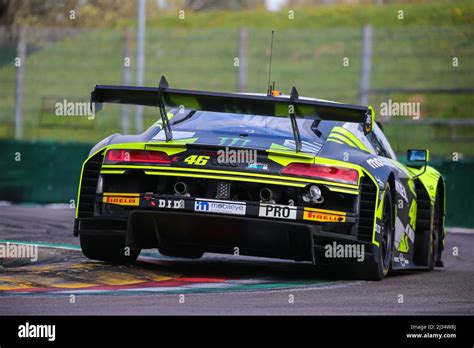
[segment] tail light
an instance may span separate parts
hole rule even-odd
[[[351,184],[357,184],[359,175],[358,171],[354,169],[349,169],[340,167],[321,165],[316,164],[296,163],[292,163],[282,169],[280,173],[285,175],[289,175],[307,177],[325,179],[332,181]]]
[[[130,150],[109,150],[106,155],[105,162],[111,164],[124,162],[139,163],[169,164],[171,161],[167,154],[163,152],[157,151]]]

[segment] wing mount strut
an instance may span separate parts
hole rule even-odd
[[[166,142],[171,141],[173,136],[172,133],[170,122],[166,111],[163,93],[169,86],[167,81],[165,77],[163,76],[162,76],[159,83],[158,96],[158,105],[162,122],[162,129],[164,130]]]

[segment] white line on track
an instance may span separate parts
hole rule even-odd
[[[75,250],[80,250],[82,249],[78,246],[71,245],[67,244],[56,244],[52,243],[34,242],[23,241],[13,240],[0,240],[0,243],[3,244],[10,243],[8,244],[29,245],[40,247],[52,248],[56,249]]]
[[[447,228],[447,233],[460,234],[474,234],[474,229],[469,228],[451,227],[449,228]]]

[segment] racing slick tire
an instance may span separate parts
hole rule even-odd
[[[85,235],[81,234],[80,237],[80,243],[83,254],[90,259],[112,263],[117,264],[126,264],[135,262],[139,255],[141,250],[126,249],[125,243],[122,237],[117,237]]]
[[[394,232],[395,228],[394,209],[390,187],[388,184],[384,193],[382,221],[381,232],[381,239],[378,247],[373,244],[372,251],[372,255],[357,267],[356,274],[359,279],[374,280],[380,280],[384,279],[390,269],[393,255],[394,241]]]
[[[444,267],[444,264],[442,260],[442,254],[444,247],[444,221],[442,209],[442,203],[441,199],[437,193],[435,204],[435,208],[434,225],[437,230],[435,233],[435,243],[434,254],[436,258],[434,266],[438,267]]]
[[[202,257],[204,253],[204,251],[197,249],[193,248],[189,248],[169,249],[159,248],[159,252],[163,255],[171,257],[183,258],[194,259],[198,259]]]
[[[437,260],[435,259],[440,258],[438,252],[439,252],[442,229],[440,218],[441,214],[439,201],[439,196],[437,195],[434,202],[433,215],[433,228],[432,230],[429,228],[422,233],[421,237],[417,241],[415,238],[415,263],[420,264],[426,265],[426,271],[432,271],[434,268]]]

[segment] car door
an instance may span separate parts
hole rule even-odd
[[[395,230],[395,249],[399,252],[405,254],[413,254],[414,246],[414,241],[417,209],[416,200],[416,192],[412,178],[405,166],[398,161],[394,152],[381,128],[376,123],[373,131],[366,136],[383,162],[391,167],[395,177],[395,187],[391,189],[395,191],[395,203],[396,207]]]

